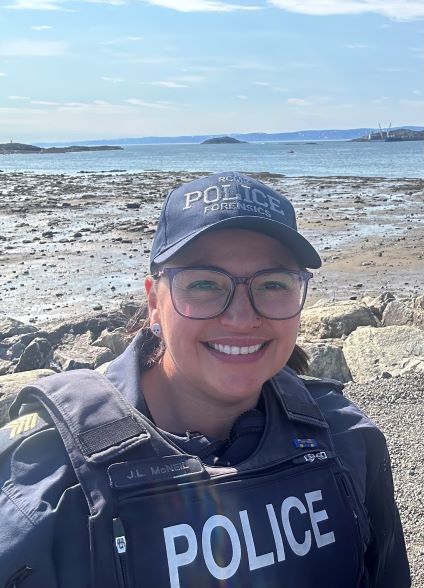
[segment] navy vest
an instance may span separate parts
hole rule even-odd
[[[329,428],[316,403],[301,380],[283,369],[264,390],[266,426],[258,447],[248,459],[233,467],[207,466],[197,457],[184,453],[131,405],[104,376],[88,369],[48,377],[21,390],[19,403],[37,400],[45,407],[61,436],[88,504],[91,560],[91,584],[93,588],[243,588],[248,586],[272,588],[355,588],[361,586],[367,520],[350,475],[337,456]]]

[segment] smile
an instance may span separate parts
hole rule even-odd
[[[255,345],[247,346],[221,345],[223,344],[208,343],[209,347],[218,352],[223,353],[229,355],[247,355],[255,353],[264,347],[265,343]]]

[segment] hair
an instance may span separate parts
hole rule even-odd
[[[150,368],[160,360],[165,352],[165,345],[162,339],[153,335],[149,327],[150,324],[147,301],[144,301],[130,320],[127,325],[127,333],[134,334],[142,332],[137,347],[141,363],[141,369],[144,370]],[[290,357],[287,362],[287,366],[294,370],[298,375],[307,373],[309,359],[307,354],[300,346],[296,344]]]

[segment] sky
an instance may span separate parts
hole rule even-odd
[[[381,126],[424,125],[424,2],[420,0],[208,0],[0,0],[0,142],[70,141],[108,138],[256,132],[280,132],[313,129],[336,129]]]

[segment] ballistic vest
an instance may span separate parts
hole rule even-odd
[[[196,456],[186,454],[132,406],[104,376],[88,369],[49,376],[21,390],[18,403],[38,401],[43,405],[61,436],[88,505],[92,588],[266,588],[355,588],[363,585],[363,559],[366,541],[367,518],[350,475],[337,455],[328,425],[307,388],[298,378],[283,370],[264,387],[263,396],[266,418],[265,430],[257,448],[249,458],[235,466],[207,466]]]

